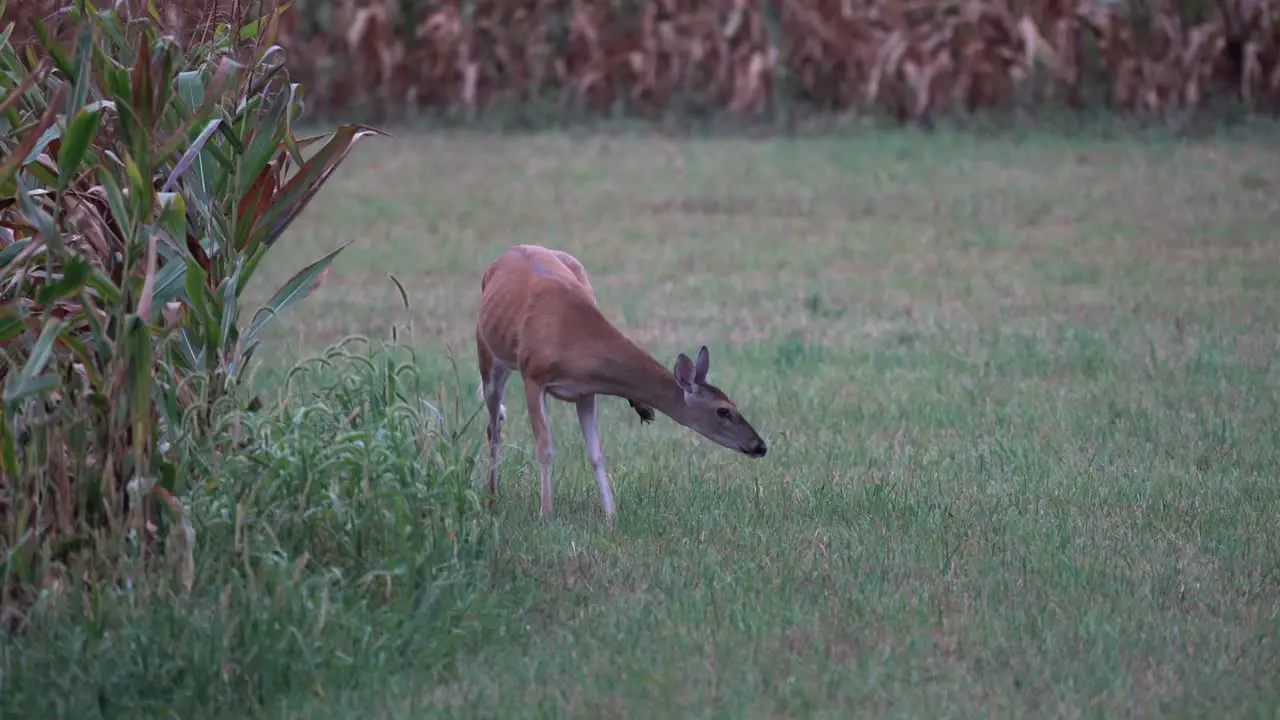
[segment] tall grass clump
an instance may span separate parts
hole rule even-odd
[[[470,420],[456,405],[426,401],[430,389],[404,347],[365,345],[353,339],[294,369],[280,395],[256,412],[227,413],[209,432],[210,442],[238,448],[219,456],[204,454],[201,462],[212,463],[211,479],[184,496],[196,540],[192,591],[184,596],[160,581],[88,592],[66,591],[60,603],[38,604],[25,629],[0,651],[0,715],[25,717],[206,716],[220,708],[257,709],[274,716],[273,708],[377,686],[407,673],[424,682],[450,668],[455,656],[511,614],[503,593],[489,593],[490,521],[471,485],[476,448],[460,441]]]

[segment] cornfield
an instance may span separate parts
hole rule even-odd
[[[780,101],[837,111],[887,111],[904,120],[923,120],[938,114],[1050,102],[1082,108],[1097,94],[1107,108],[1150,115],[1198,109],[1213,101],[1230,100],[1259,113],[1280,110],[1280,25],[1273,0],[1112,0],[523,0],[295,0],[280,24],[279,43],[286,50],[291,74],[308,88],[308,111],[329,115],[368,105],[379,116],[432,109],[469,114],[534,102],[597,113],[621,110],[651,117],[679,103],[749,116],[770,112]],[[163,3],[159,14],[179,35],[198,32],[212,16],[242,13],[247,0],[186,1]],[[10,14],[47,17],[61,2],[21,2]]]
[[[264,22],[210,20],[189,29],[210,38],[184,47],[166,37],[175,27],[168,21],[75,5],[55,24],[29,24],[36,38],[19,47],[9,40],[14,25],[0,25],[0,426],[0,631],[21,626],[38,590],[82,574],[121,582],[128,559],[176,558],[182,584],[189,589],[194,571],[194,530],[177,496],[214,473],[201,459],[226,446],[216,428],[262,406],[241,382],[270,322],[317,288],[342,245],[303,268],[249,316],[244,291],[260,263],[362,137],[381,134],[363,126],[343,125],[327,136],[298,137],[293,128],[301,104],[272,40],[279,14],[268,5]],[[74,41],[64,46],[50,41],[70,30]]]

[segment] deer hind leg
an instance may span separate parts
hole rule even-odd
[[[606,516],[606,523],[609,528],[613,527],[615,507],[605,464],[598,427],[597,396],[591,395],[577,401],[577,410],[579,421],[589,458],[596,476]]]
[[[489,421],[486,427],[486,433],[490,448],[489,491],[490,495],[489,503],[491,506],[497,491],[498,467],[502,425],[505,421],[506,415],[502,401],[507,381],[510,375],[510,369],[497,362],[482,342],[478,342],[480,372],[482,381],[480,389],[489,417]]]
[[[489,388],[492,383],[493,371],[496,364],[495,360],[477,332],[478,365],[482,381],[476,390],[481,400],[487,403]],[[502,393],[501,388],[499,392],[498,417],[500,423],[505,423],[506,417],[506,409],[501,400]]]
[[[524,384],[527,405],[531,427],[536,440],[536,453],[540,466],[541,490],[541,512],[544,518],[548,519],[552,518],[552,463],[555,452],[554,443],[549,425],[546,406],[547,394],[544,388],[525,377]]]

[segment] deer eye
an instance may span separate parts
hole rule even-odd
[[[717,412],[718,416],[726,419],[730,417],[730,410],[726,407],[718,407]]]

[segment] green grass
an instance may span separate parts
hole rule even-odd
[[[892,132],[843,139],[730,140],[402,133],[363,145],[263,266],[257,287],[266,289],[321,251],[357,237],[319,292],[280,326],[256,383],[278,392],[284,367],[351,333],[385,337],[393,324],[410,324],[426,397],[464,417],[476,411],[473,326],[483,268],[511,243],[538,242],[571,251],[585,263],[605,314],[667,364],[705,343],[711,348],[711,376],[770,442],[770,455],[755,462],[713,445],[665,419],[643,428],[622,399],[603,400],[601,426],[620,517],[610,535],[570,405],[550,408],[557,442],[554,521],[539,518],[537,473],[519,380],[511,381],[496,532],[482,534],[453,620],[416,624],[408,614],[429,591],[412,580],[432,568],[405,543],[436,538],[409,511],[382,517],[370,558],[329,558],[331,566],[408,567],[389,599],[350,593],[332,643],[318,630],[303,644],[326,661],[300,671],[296,648],[259,660],[252,691],[231,692],[228,706],[189,705],[187,713],[305,717],[419,717],[430,712],[483,717],[1077,716],[1162,715],[1272,717],[1280,700],[1280,435],[1274,360],[1280,328],[1280,152],[1276,145],[1217,138],[1184,144],[1033,136],[1020,141]],[[315,625],[304,589],[285,586],[259,613]],[[395,652],[367,652],[345,666],[327,654],[358,643],[361,622]],[[457,464],[474,454],[484,435],[474,421],[456,443]],[[417,485],[372,486],[384,501]],[[407,288],[412,308],[405,312],[388,271]],[[181,660],[197,675],[213,672],[195,655]],[[478,489],[485,461],[464,472]],[[207,551],[234,568],[231,549]],[[169,677],[175,697],[193,680]],[[457,642],[438,645],[443,626]]]

